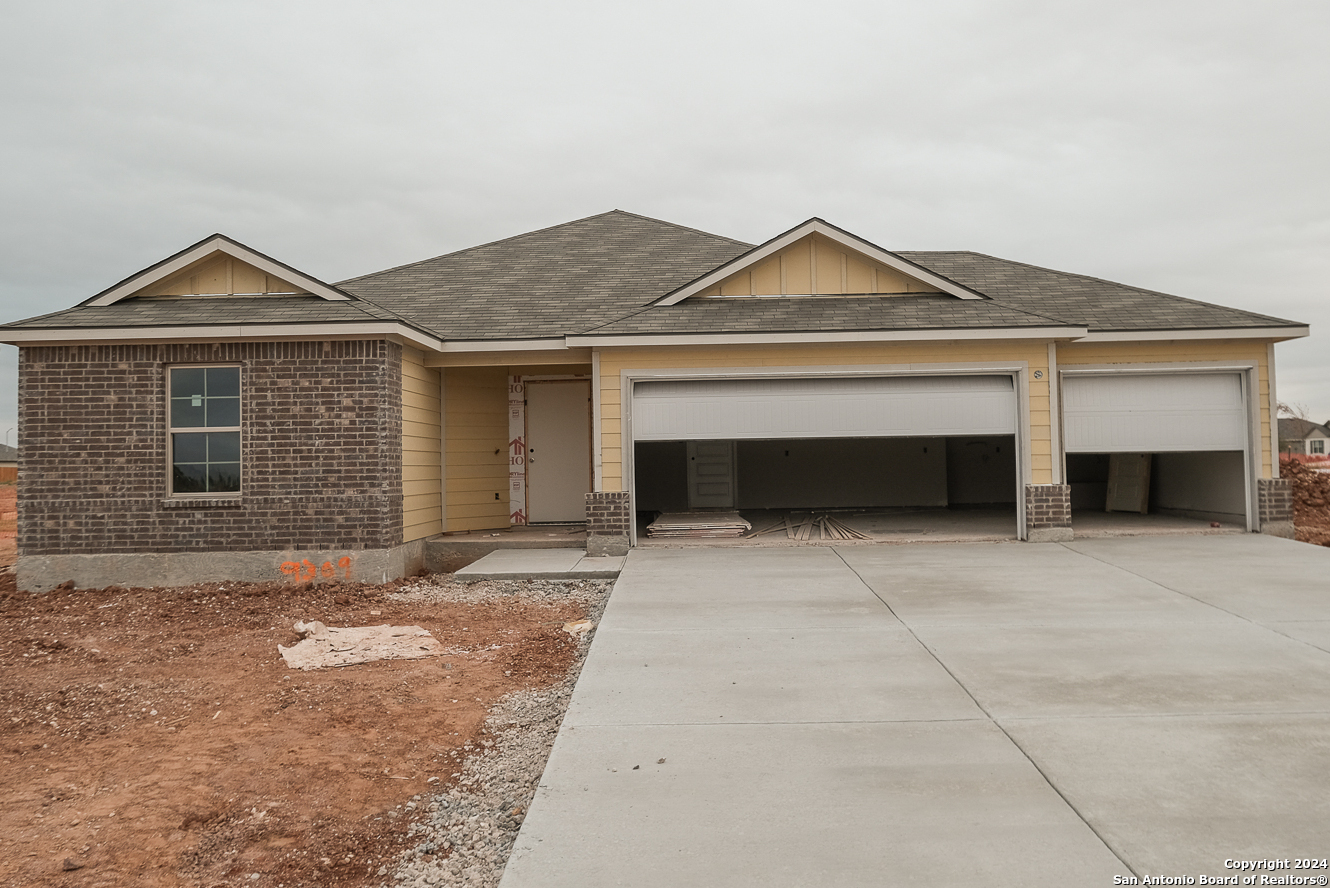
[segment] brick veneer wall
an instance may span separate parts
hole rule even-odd
[[[20,555],[201,552],[294,549],[370,549],[402,544],[401,419],[401,347],[384,340],[360,341],[44,346],[20,348],[19,389],[20,469],[18,545]],[[169,501],[166,443],[166,367],[193,363],[230,363],[242,366],[242,494],[239,500]]]
[[[625,491],[595,492],[586,494],[587,542],[588,555],[626,555],[628,550],[631,515],[629,508],[629,494]]]
[[[1071,526],[1070,485],[1062,484],[1031,484],[1025,486],[1025,498],[1027,538],[1033,541],[1066,541],[1072,538]]]
[[[1261,532],[1282,537],[1293,538],[1295,533],[1294,518],[1294,510],[1291,484],[1288,478],[1275,478],[1273,479],[1258,479],[1258,517]]]

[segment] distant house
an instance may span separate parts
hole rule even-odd
[[[0,483],[12,482],[17,480],[18,448],[0,443]]]
[[[1320,424],[1297,418],[1282,418],[1277,421],[1281,453],[1292,454],[1323,455],[1330,454],[1330,423]]]

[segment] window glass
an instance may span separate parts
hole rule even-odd
[[[184,367],[169,370],[169,411],[171,459],[171,492],[177,494],[220,493],[236,493],[240,491],[241,460],[240,403],[240,369],[236,367]]]
[[[1325,441],[1322,439],[1314,439],[1309,442],[1309,452],[1313,454],[1325,454]]]

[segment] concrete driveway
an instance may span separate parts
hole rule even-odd
[[[1108,538],[1068,544],[936,544],[831,548],[635,550],[620,577],[502,883],[503,888],[709,885],[1108,886],[1118,877],[1236,875],[1225,860],[1326,858],[1330,849],[1330,550],[1257,535]],[[1320,869],[1272,875],[1327,875]]]

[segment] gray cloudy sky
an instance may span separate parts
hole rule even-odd
[[[617,207],[758,243],[815,214],[893,249],[968,249],[1308,322],[1314,336],[1278,346],[1280,395],[1319,421],[1330,419],[1330,312],[1324,286],[1330,275],[1330,5],[1321,0],[1129,0],[1091,4],[1021,0],[917,0],[913,2],[515,2],[67,2],[51,0],[7,6],[0,46],[0,313],[7,321],[65,308],[217,230],[331,282]],[[15,350],[5,346],[0,373],[0,432],[15,426]]]

